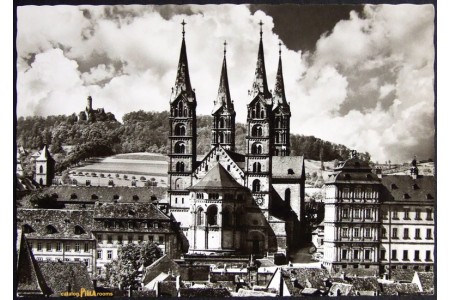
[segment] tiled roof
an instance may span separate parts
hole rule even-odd
[[[301,178],[303,173],[304,165],[304,156],[273,156],[272,159],[272,177],[295,178]]]
[[[224,149],[225,151],[235,163],[241,162],[245,162],[245,155],[235,152],[225,149]]]
[[[189,298],[198,297],[231,297],[231,295],[229,291],[225,288],[180,288],[180,297],[185,297]]]
[[[413,276],[414,278],[415,271],[411,269],[394,269],[392,270],[391,271],[391,280],[395,281],[412,282]]]
[[[377,270],[371,269],[357,268],[359,269],[347,268],[344,273],[341,271],[334,274],[334,276],[339,277],[343,274],[344,274],[348,277],[376,277],[377,275]]]
[[[171,219],[159,210],[155,205],[147,203],[124,203],[96,202],[94,209],[94,218],[119,219],[129,219],[152,220],[163,220],[167,221]]]
[[[274,293],[270,293],[262,291],[259,291],[249,290],[241,288],[238,292],[236,296],[239,297],[275,297],[278,296]]]
[[[38,185],[35,181],[26,177],[22,176],[16,176],[16,191],[32,191],[37,189]]]
[[[56,194],[58,201],[73,201],[71,202],[84,201],[93,202],[97,201],[122,202],[143,202],[147,203],[153,200],[160,200],[165,199],[165,194],[168,188],[160,187],[121,187],[117,186],[113,187],[97,187],[63,186],[54,186],[43,189],[43,190],[39,192],[50,194],[48,195]]]
[[[292,268],[286,269],[282,268],[282,275],[285,280],[286,284],[289,290],[290,285],[295,293],[293,294],[299,294],[302,289],[308,287],[315,288],[321,290],[326,290],[325,281],[329,276],[329,272],[325,269],[313,268]],[[295,289],[295,281],[297,281],[299,290]]]
[[[194,190],[213,189],[235,189],[239,188],[241,189],[245,187],[236,182],[234,178],[228,173],[220,163],[218,163],[196,184],[188,189]]]
[[[32,209],[17,209],[17,224],[18,228],[27,227],[25,230],[32,231],[27,234],[27,238],[66,239],[78,239],[82,240],[91,239],[92,221],[93,211],[85,210]],[[77,230],[81,228],[81,232]]]
[[[434,203],[436,196],[436,179],[432,176],[419,176],[415,179],[408,175],[388,175],[382,177],[383,190],[381,196],[384,201],[412,201],[425,202],[430,204]]]
[[[144,285],[146,285],[160,274],[163,272],[169,274],[169,272],[173,272],[171,273],[176,276],[181,274],[179,274],[179,270],[180,268],[178,264],[171,259],[166,255],[164,255],[155,261],[145,269],[144,277],[143,281]]]
[[[162,281],[158,283],[158,292],[160,296],[177,297],[178,292],[176,286],[176,282],[174,281]]]
[[[337,278],[332,278],[331,280],[332,282],[351,284],[357,292],[362,291],[371,291],[375,292],[375,291],[379,290],[379,285],[376,277],[346,277],[345,279]]]
[[[69,284],[71,291],[79,292],[82,288],[93,291],[94,287],[93,284],[89,276],[86,265],[82,262],[41,261],[39,262],[39,266],[46,281],[54,296],[60,296],[61,292],[67,292]]]
[[[31,250],[28,245],[26,238],[23,233],[19,229],[18,234],[18,241],[17,276],[17,291],[18,295],[24,296],[41,295],[47,295],[51,294],[51,292],[47,285],[39,267],[33,255]]]
[[[422,286],[422,290],[425,292],[429,293],[433,293],[434,291],[434,273],[432,272],[418,272],[417,274],[419,278],[420,282]]]
[[[334,282],[330,288],[328,292],[328,295],[333,296],[340,296],[338,295],[345,296],[352,296],[356,295],[353,285],[344,283],[336,282]]]
[[[381,286],[381,295],[419,295],[420,293],[417,284],[413,283],[382,283]]]

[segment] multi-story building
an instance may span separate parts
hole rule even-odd
[[[375,270],[379,273],[385,273],[389,275],[391,270],[398,268],[429,271],[433,269],[435,244],[434,235],[434,209],[436,198],[436,179],[432,176],[420,176],[414,160],[410,175],[383,175],[375,176],[368,165],[355,156],[337,167],[326,183],[326,188],[324,230],[324,253],[323,264],[332,271],[339,271],[349,268],[356,269],[361,268]]]
[[[196,96],[191,84],[187,58],[184,25],[183,21],[183,35],[176,79],[170,100],[170,113],[169,188],[168,192],[170,212],[181,225],[182,230],[190,242],[189,251],[193,253],[227,252],[260,254],[268,252],[277,252],[286,253],[300,237],[304,197],[304,161],[302,156],[290,156],[289,125],[291,113],[285,95],[280,51],[279,63],[274,94],[269,91],[266,75],[261,24],[260,38],[254,82],[249,92],[250,99],[247,108],[247,130],[245,154],[235,153],[235,113],[228,80],[225,48],[217,99],[213,103],[213,117],[211,150],[198,162],[196,152]]]
[[[348,268],[361,268],[378,270],[379,262],[379,236],[380,220],[379,216],[381,184],[376,175],[371,172],[371,168],[354,154],[352,158],[338,165],[328,179],[326,183],[325,211],[324,222],[324,251],[323,264],[329,269],[336,271]]]
[[[432,176],[422,176],[417,174],[417,170],[413,167],[411,176],[405,175],[389,175],[381,177],[382,189],[381,196],[383,200],[381,207],[381,234],[380,257],[381,269],[389,274],[390,270],[398,268],[430,271],[433,270],[435,237],[434,239],[434,206],[436,198],[436,179]]]
[[[91,232],[93,212],[88,210],[52,209],[18,209],[17,214],[17,227],[21,228],[27,239],[30,247],[37,261],[80,261],[85,263],[91,275],[95,268],[96,262],[95,251],[96,253],[96,242],[94,237]]]
[[[118,257],[119,246],[123,244],[145,242],[152,242],[157,243],[163,254],[167,254],[171,258],[176,258],[180,257],[182,249],[177,230],[176,225],[169,217],[161,212],[155,205],[147,203],[131,203],[97,202],[94,209],[93,216],[92,232],[97,242],[96,254],[97,268],[98,275],[105,264],[110,262]]]

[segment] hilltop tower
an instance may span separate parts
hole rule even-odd
[[[291,118],[290,106],[286,100],[282,67],[281,50],[281,41],[279,44],[279,60],[275,86],[273,97],[274,107],[273,111],[274,119],[273,127],[274,151],[273,155],[278,156],[290,156],[290,116]]]
[[[195,92],[192,88],[190,80],[186,48],[184,26],[186,24],[183,19],[182,41],[175,85],[172,89],[170,101],[170,116],[169,120],[170,124],[169,140],[170,144],[169,155],[169,195],[170,207],[178,211],[183,212],[188,211],[189,207],[188,199],[189,195],[187,188],[192,185],[192,179],[191,175],[194,170],[196,162],[196,105],[197,105]]]
[[[220,145],[225,149],[232,151],[235,151],[235,119],[236,113],[234,109],[234,105],[231,99],[227,73],[226,54],[226,40],[224,43],[224,56],[217,98],[214,102],[214,107],[212,113],[213,118],[212,131],[212,147]]]
[[[54,177],[54,172],[55,162],[48,150],[47,145],[45,145],[41,152],[40,156],[35,160],[35,180],[42,186],[49,186],[52,184]]]

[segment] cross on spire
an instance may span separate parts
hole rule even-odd
[[[224,56],[226,56],[226,49],[227,43],[225,39],[224,44]]]
[[[182,25],[182,34],[184,39],[185,33],[184,25],[185,26],[187,24],[184,20],[183,18],[181,25]]]
[[[262,39],[263,30],[262,32],[262,26],[263,24],[261,19],[259,23],[260,27],[260,35]]]

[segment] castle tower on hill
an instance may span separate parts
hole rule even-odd
[[[303,219],[304,193],[304,160],[302,156],[289,156],[289,139],[273,139],[273,134],[289,134],[290,109],[285,96],[280,55],[275,94],[269,92],[266,75],[261,22],[260,37],[255,76],[252,86],[247,114],[246,153],[235,153],[235,118],[236,114],[230,94],[226,56],[226,41],[217,97],[213,104],[213,115],[211,150],[197,162],[196,149],[196,100],[195,93],[191,86],[187,57],[184,27],[186,23],[182,21],[182,42],[176,80],[170,100],[170,129],[169,178],[170,186],[168,191],[170,211],[172,215],[179,223],[189,242],[189,253],[218,254],[228,253],[262,255],[268,252],[287,254],[300,237]],[[277,128],[274,123],[277,117],[281,123]]]

